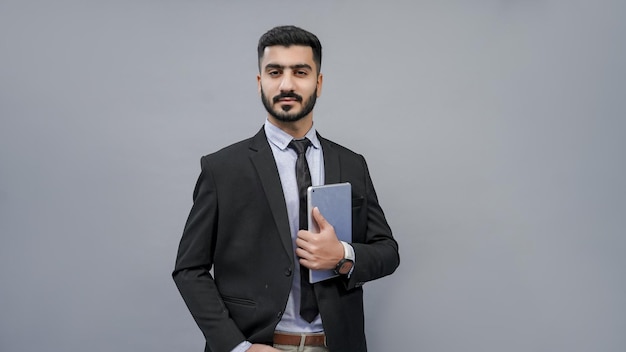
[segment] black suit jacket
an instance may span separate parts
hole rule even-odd
[[[290,292],[296,257],[291,238],[286,206],[275,160],[263,129],[253,137],[201,158],[201,172],[194,191],[194,202],[181,239],[173,277],[184,300],[206,339],[206,351],[219,352],[229,351],[245,339],[255,343],[272,344],[274,329],[280,320]],[[350,279],[339,277],[315,284],[315,290],[330,352],[353,352],[366,351],[362,283],[393,273],[399,264],[398,248],[378,201],[364,157],[319,136],[322,145],[325,167],[325,183],[350,182],[352,186],[353,246],[356,257],[356,264]]]

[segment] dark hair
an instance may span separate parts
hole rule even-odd
[[[280,26],[272,28],[260,37],[257,48],[259,69],[260,70],[261,61],[266,47],[278,45],[288,47],[294,45],[298,45],[311,47],[313,52],[313,59],[317,66],[318,74],[321,70],[322,48],[319,39],[314,34],[295,26],[289,25],[287,26]]]

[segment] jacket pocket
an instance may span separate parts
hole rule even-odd
[[[257,304],[255,301],[243,298],[228,296],[222,296],[223,301],[229,312],[229,316],[235,321],[244,334],[250,333],[254,327],[257,310]]]
[[[256,302],[252,300],[248,299],[230,296],[222,296],[223,302],[227,305],[234,305],[252,307],[256,307]]]
[[[353,197],[352,200],[352,208],[357,208],[362,206],[364,202],[364,197],[360,196],[356,197]]]
[[[364,207],[366,206],[365,197],[360,196],[358,197],[352,197],[352,243],[360,243],[364,242],[365,238],[365,234],[367,221],[367,213]]]

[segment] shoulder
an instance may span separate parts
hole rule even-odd
[[[333,150],[333,151],[343,155],[355,157],[362,157],[362,155],[354,151],[349,148],[331,140],[325,138],[318,134],[318,140],[319,138],[321,145],[322,143],[322,148],[329,148]]]
[[[222,148],[217,151],[213,152],[202,157],[203,162],[216,162],[225,161],[223,162],[238,160],[242,158],[248,158],[251,152],[255,152],[269,147],[263,128],[257,134],[252,137],[239,141]]]
[[[345,146],[330,140],[322,137],[318,134],[319,139],[325,154],[328,153],[332,153],[337,155],[343,162],[350,160],[359,163],[364,163],[365,160],[362,154],[356,152],[349,148]]]
[[[239,141],[224,147],[218,150],[203,156],[203,158],[215,159],[216,158],[230,157],[242,154],[249,150],[249,148],[252,138],[249,138],[244,140]]]

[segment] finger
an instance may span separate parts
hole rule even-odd
[[[308,251],[309,247],[309,243],[305,240],[298,238],[297,240],[296,238],[296,243],[297,249],[301,249],[305,251]]]
[[[297,248],[295,252],[297,257],[298,257],[301,259],[307,260],[311,260],[312,258],[312,254],[305,250],[301,248]]]
[[[312,237],[312,233],[308,231],[304,230],[299,230],[297,234],[297,239],[300,239],[304,241],[309,241]]]
[[[300,259],[299,261],[300,265],[312,270],[316,270],[317,268],[316,264],[313,261],[305,259]]]
[[[321,213],[318,207],[314,207],[313,212],[313,216],[320,230],[321,231],[327,227],[328,227],[328,223]]]

